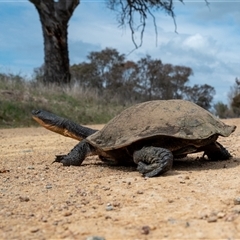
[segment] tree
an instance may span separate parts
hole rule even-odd
[[[71,77],[69,67],[68,45],[67,34],[68,22],[79,3],[79,0],[28,0],[34,4],[39,14],[44,40],[44,71],[43,82],[47,83],[51,82],[61,84],[69,83]],[[173,0],[106,0],[110,9],[115,10],[119,12],[119,22],[121,26],[128,24],[132,33],[132,40],[136,49],[142,45],[144,31],[146,24],[146,20],[149,15],[153,18],[153,22],[155,27],[156,36],[157,38],[157,28],[153,11],[158,10],[164,10],[172,17],[176,27]],[[135,40],[135,32],[139,30],[140,29],[140,42],[138,45]],[[135,26],[135,21],[138,14],[139,20],[139,24]],[[178,1],[183,2],[183,0]],[[205,0],[206,4],[207,0]]]
[[[91,52],[87,57],[89,61],[72,66],[71,71],[73,78],[84,88],[95,88],[99,94],[105,98],[110,100],[117,97],[119,103],[123,104],[131,102],[132,103],[157,99],[185,99],[192,101],[206,109],[210,109],[215,92],[214,88],[206,84],[204,85],[200,85],[188,86],[189,78],[193,73],[191,68],[184,66],[175,66],[171,64],[163,64],[160,59],[153,59],[148,55],[147,55],[136,62],[132,61],[126,61],[124,55],[119,53],[116,49],[107,48],[99,52]]]
[[[88,63],[86,62],[85,62],[78,64],[73,64],[75,65],[71,66],[70,70],[72,78],[72,81],[77,82],[85,89],[96,89],[99,91],[101,91],[103,87],[102,84],[102,80],[96,67],[92,62]]]
[[[121,74],[119,71],[119,67],[120,69],[123,65],[125,60],[125,58],[124,54],[119,54],[119,52],[115,49],[111,48],[107,48],[99,52],[91,52],[87,57],[89,61],[93,64],[99,74],[99,75],[101,79],[101,85],[106,89],[115,88],[112,86],[116,86],[118,81],[121,81]]]
[[[137,63],[137,67],[138,67],[137,71],[138,81],[138,87],[137,91],[141,93],[140,94],[144,96],[145,100],[152,100],[154,95],[156,94],[156,90],[155,87],[157,80],[159,77],[159,72],[162,67],[162,63],[160,59],[154,62],[148,54],[146,57],[140,59]]]
[[[79,0],[57,0],[59,1],[51,0],[28,0],[34,4],[39,14],[40,20],[42,27],[43,34],[44,40],[44,70],[43,83],[53,83],[64,84],[70,82],[69,57],[68,50],[68,43],[67,39],[68,31],[68,22],[72,15],[75,9],[79,3]]]
[[[183,98],[183,93],[186,84],[189,80],[189,76],[193,74],[191,68],[183,66],[174,66],[171,64],[163,64],[161,60],[157,59],[153,59],[148,55],[144,58],[142,58],[137,62],[138,66],[138,75],[139,79],[138,82],[140,86],[140,90],[145,96],[146,100],[159,99],[179,99]]]
[[[88,56],[87,55],[88,62],[84,62],[79,64],[76,64],[71,67],[71,71],[73,78],[77,81],[84,87],[97,88],[100,92],[104,89],[109,89],[117,87],[118,83],[121,82],[122,74],[121,69],[124,65],[125,57],[122,53],[121,56],[118,51],[115,49],[110,48],[106,48],[100,52],[90,52]]]
[[[215,113],[219,118],[226,118],[230,116],[231,114],[229,109],[228,106],[220,101],[221,102],[218,102],[214,105]]]
[[[186,87],[185,92],[185,99],[189,100],[193,102],[207,110],[210,110],[212,106],[211,103],[213,99],[213,97],[215,93],[215,89],[211,86],[207,84],[202,85],[198,85],[196,84],[192,87]]]
[[[239,117],[240,115],[240,79],[236,78],[235,80],[235,84],[231,87],[228,97],[229,96],[231,107],[233,112],[235,116],[235,117]]]
[[[81,87],[87,89],[91,88],[98,92],[102,96],[103,92],[105,98],[117,96],[118,99],[124,104],[126,100],[133,103],[136,98],[136,93],[135,89],[137,85],[136,81],[136,77],[137,65],[132,61],[126,61],[124,54],[120,54],[116,49],[107,48],[99,52],[90,52],[88,56],[87,55],[88,62],[84,62],[79,64],[74,64],[71,68],[72,81],[73,80],[79,83]]]
[[[36,68],[34,68],[33,73],[33,78],[34,78],[36,82],[40,82],[43,83],[44,81],[44,65],[41,66]]]

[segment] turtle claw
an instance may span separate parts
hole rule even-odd
[[[137,170],[145,176],[143,177],[153,177],[159,175],[160,175],[165,172],[169,170],[170,168],[164,164],[152,164],[148,165],[142,162],[139,162],[138,165]]]
[[[54,161],[53,160],[52,164],[56,162],[64,164],[62,165],[64,166],[70,166],[71,164],[69,160],[70,159],[65,158],[68,156],[66,155],[56,155],[56,157]]]
[[[137,170],[141,173],[146,177],[151,177],[155,176],[159,174],[163,171],[163,167],[161,166],[156,168],[155,166],[148,165],[142,162],[139,162],[138,165]]]
[[[146,171],[147,164],[143,163],[144,162],[139,162],[137,168],[138,171],[143,174],[147,172]]]
[[[66,155],[56,155],[56,157],[54,161],[51,163],[57,162],[61,162],[62,158],[63,160]]]

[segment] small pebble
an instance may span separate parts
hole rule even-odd
[[[234,221],[236,217],[236,214],[230,214],[226,216],[225,221],[230,222]]]
[[[233,210],[234,213],[239,214],[240,214],[240,208],[236,208],[236,206]]]
[[[52,187],[52,185],[51,184],[47,184],[46,187],[46,189],[51,189]]]
[[[168,222],[172,223],[170,224],[174,224],[178,221],[176,219],[170,218],[169,217]]]
[[[186,222],[185,225],[185,227],[190,227],[190,223],[188,222]]]
[[[240,205],[240,197],[236,197],[234,200],[234,205]]]
[[[213,222],[217,222],[217,216],[210,216],[207,221],[210,223]]]
[[[29,149],[30,150],[23,150],[24,153],[31,152],[33,151]]]
[[[109,211],[113,210],[113,207],[109,202],[106,207],[106,210]]]
[[[137,193],[138,194],[143,194],[143,191],[138,190]]]
[[[217,215],[218,218],[222,218],[225,217],[226,214],[223,212],[218,212]]]
[[[68,216],[71,216],[73,214],[70,212],[66,212],[62,215],[66,217]]]
[[[113,207],[112,206],[108,206],[107,205],[106,210],[109,211],[113,210]]]
[[[105,240],[105,238],[100,236],[90,236],[85,239],[87,240]]]
[[[142,229],[141,233],[145,235],[148,235],[150,231],[150,227],[148,226],[143,226]]]
[[[113,205],[113,207],[120,207],[121,203],[119,202],[114,202]]]
[[[0,173],[5,173],[10,172],[10,170],[3,168],[4,169],[0,169]]]
[[[30,200],[29,197],[21,196],[19,198],[21,202],[28,202]]]
[[[47,219],[46,218],[42,218],[42,220],[41,221],[45,223],[47,222]]]
[[[31,233],[34,233],[39,231],[39,228],[33,228],[32,230],[31,228]]]
[[[33,170],[35,168],[32,166],[28,166],[27,169],[29,169]]]

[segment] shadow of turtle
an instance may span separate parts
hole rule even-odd
[[[178,175],[177,171],[193,171],[214,170],[220,170],[226,168],[234,168],[240,165],[240,158],[235,158],[235,157],[228,160],[214,161],[212,161],[202,157],[190,157],[192,156],[180,159],[174,159],[172,170],[162,175]],[[136,164],[122,165],[111,163],[101,161],[99,158],[97,158],[88,162],[84,162],[83,164],[90,165],[96,165],[124,172],[136,172]]]
[[[235,168],[236,166],[240,165],[240,158],[232,158],[228,160],[223,160],[215,161],[209,160],[205,158],[201,157],[193,158],[195,157],[189,157],[182,159],[178,159],[174,160],[173,167],[172,169],[174,170],[189,171],[193,171],[212,170],[220,170],[224,168]]]

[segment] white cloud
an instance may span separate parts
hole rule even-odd
[[[209,48],[209,45],[207,39],[205,38],[200,34],[196,34],[191,36],[190,36],[186,38],[183,42],[183,47],[187,48],[187,49],[189,48],[195,50],[203,50]]]

